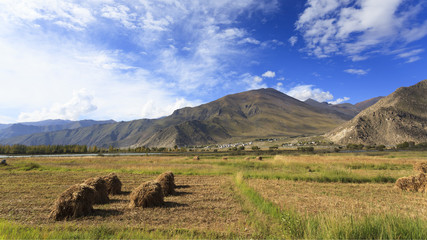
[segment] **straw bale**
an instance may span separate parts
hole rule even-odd
[[[91,214],[93,210],[93,206],[95,194],[96,190],[92,187],[88,185],[84,184],[77,184],[72,186],[62,193],[55,202],[52,210],[49,215],[49,218],[55,220],[66,220],[73,219]]]
[[[261,161],[264,159],[260,156],[258,156],[257,155],[256,160]]]
[[[105,180],[103,178],[99,177],[94,177],[96,178],[90,178],[86,180],[85,180],[84,184],[86,184],[92,187],[96,190],[94,199],[94,203],[97,204],[104,204],[109,202],[108,192],[107,188],[107,184]]]
[[[426,191],[427,183],[427,179],[425,174],[424,173],[420,173],[420,174],[413,176],[407,177],[403,177],[398,179],[395,184],[396,187],[404,191],[421,192],[423,192],[422,193]]]
[[[199,156],[195,156],[194,155],[193,160],[200,160],[200,157]]]
[[[150,181],[142,184],[138,187],[134,189],[130,195],[130,202],[129,207],[132,208],[140,207],[145,208],[149,207],[160,206],[164,204],[164,197],[161,186],[158,182]]]
[[[176,186],[174,180],[174,174],[171,172],[167,172],[163,173],[156,178],[156,183],[157,181],[160,185],[162,189],[164,196],[166,196],[171,195],[175,193],[175,188]]]
[[[112,195],[116,195],[121,193],[122,184],[120,180],[116,174],[115,173],[111,173],[108,175],[103,177],[104,181],[105,179],[108,194]]]
[[[418,172],[425,173],[427,173],[427,162],[418,162],[414,164],[414,170]]]
[[[224,161],[228,160],[228,157],[222,157],[222,160],[226,160]]]

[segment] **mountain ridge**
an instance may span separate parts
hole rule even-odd
[[[326,130],[333,128],[346,120],[332,113],[325,113],[321,110],[302,102],[274,89],[259,89],[228,95],[214,101],[195,107],[189,107],[176,110],[169,116],[158,119],[145,119],[86,127],[45,133],[40,133],[12,138],[0,141],[3,144],[47,145],[58,144],[64,145],[73,144],[107,147],[111,145],[117,147],[125,147],[150,146],[163,147],[210,144],[233,139],[240,139],[273,136],[287,136],[321,134]]]
[[[55,119],[46,120],[37,122],[24,122],[20,123],[10,124],[4,128],[0,129],[0,140],[10,138],[32,134],[46,132],[50,132],[68,129],[74,129],[100,124],[107,124],[116,122],[111,120],[100,121],[90,120],[84,120],[76,121]]]
[[[427,80],[424,80],[412,86],[399,88],[388,96],[383,98],[373,105],[361,112],[354,118],[328,133],[325,136],[337,143],[344,144],[350,143],[395,145],[407,141],[413,141],[418,143],[427,141],[427,100],[425,97],[427,94]]]

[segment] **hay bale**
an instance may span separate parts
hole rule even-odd
[[[227,161],[228,159],[228,157],[222,157],[222,161],[223,160]]]
[[[261,161],[264,159],[260,156],[258,156],[257,155],[256,160]]]
[[[195,156],[194,155],[193,160],[200,160],[199,156]]]
[[[243,160],[249,161],[252,159],[249,157],[245,157],[245,159]]]
[[[104,181],[105,179],[108,194],[113,195],[120,194],[121,192],[122,184],[120,180],[115,173],[111,173],[108,175],[103,177]]]
[[[99,177],[94,177],[96,178],[90,178],[84,181],[84,184],[88,185],[94,188],[96,191],[95,190],[94,204],[104,204],[109,202],[108,192],[107,188],[107,184],[105,180],[103,178]]]
[[[140,207],[145,208],[149,207],[160,206],[164,204],[164,197],[161,186],[158,182],[150,181],[142,184],[138,187],[133,190],[130,195],[130,202],[129,207],[131,208]]]
[[[418,162],[414,164],[414,170],[418,172],[425,173],[427,173],[427,162]]]
[[[155,181],[159,183],[162,189],[164,196],[167,196],[172,194],[175,193],[175,188],[176,186],[174,180],[174,174],[171,172],[165,172],[158,176]]]
[[[77,218],[83,216],[89,215],[93,210],[92,206],[94,201],[95,193],[95,189],[92,187],[85,184],[77,184],[72,186],[62,193],[55,202],[52,210],[49,215],[49,218],[55,220],[65,220]]]
[[[427,183],[427,179],[425,173],[421,173],[415,176],[405,177],[403,177],[396,180],[395,186],[400,189],[404,191],[421,192],[423,192],[422,193],[426,191]]]

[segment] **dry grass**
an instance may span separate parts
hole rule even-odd
[[[314,215],[321,214],[340,216],[352,216],[359,217],[373,214],[388,213],[395,213],[402,216],[419,217],[423,219],[427,219],[427,196],[419,193],[406,193],[396,189],[392,183],[388,184],[359,184],[337,183],[298,182],[282,180],[258,180],[249,180],[249,184],[265,198],[275,203],[283,208],[293,209],[302,214]]]

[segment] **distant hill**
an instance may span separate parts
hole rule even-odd
[[[384,97],[376,97],[371,99],[358,103],[354,105],[349,103],[337,104],[330,104],[326,102],[321,103],[311,99],[306,100],[305,103],[322,110],[325,112],[331,113],[339,116],[344,119],[349,120],[351,119],[363,110],[374,104]]]
[[[4,129],[10,126],[11,125],[13,124],[0,124],[0,130]]]
[[[6,124],[4,128],[0,128],[0,140],[10,138],[32,134],[39,133],[43,133],[62,130],[67,129],[74,129],[100,124],[107,124],[116,122],[112,120],[105,121],[83,120],[79,121],[59,120],[44,120],[46,121],[34,122],[29,122],[13,124]]]
[[[372,98],[361,102],[360,102],[354,105],[358,108],[358,109],[363,110],[373,105],[383,98],[385,97],[381,96],[379,97]]]
[[[322,109],[300,101],[273,89],[259,89],[226,96],[215,101],[192,108],[185,108],[177,110],[171,115],[160,119],[146,119],[85,127],[45,133],[40,133],[12,138],[0,141],[3,144],[13,144],[17,143],[29,145],[73,144],[92,145],[107,147],[111,145],[116,147],[143,146],[170,147],[175,146],[201,145],[234,140],[276,136],[291,136],[317,134],[322,134],[334,128],[345,121],[347,117],[335,112],[326,112]]]
[[[373,144],[395,145],[407,141],[413,141],[417,143],[422,142],[427,142],[427,79],[409,87],[403,87],[398,89],[394,92],[363,111],[350,121],[335,129],[326,135],[334,142],[344,144],[352,143]]]

